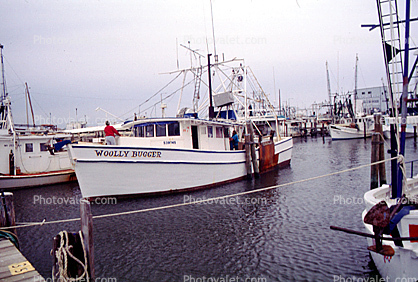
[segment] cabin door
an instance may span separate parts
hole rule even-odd
[[[198,134],[198,127],[196,126],[191,126],[192,137],[193,149],[199,149]]]

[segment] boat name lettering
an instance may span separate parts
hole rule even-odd
[[[159,151],[132,151],[132,157],[140,157],[157,158],[161,158],[161,152]]]
[[[105,157],[128,157],[130,151],[124,151],[118,150],[120,151],[104,150],[95,150],[96,154],[96,156],[100,157],[104,156]]]
[[[151,158],[161,158],[161,151],[135,151],[109,150],[95,150],[96,156],[99,157],[131,157],[136,158],[134,157],[140,158],[138,157]]]

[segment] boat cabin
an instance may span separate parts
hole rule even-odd
[[[121,136],[118,141],[117,145],[130,146],[162,147],[171,148],[195,149],[208,150],[230,150],[230,144],[229,139],[232,135],[234,128],[241,137],[244,129],[241,125],[224,122],[189,118],[156,118],[154,119],[144,119],[127,123],[123,126],[131,129],[132,133],[130,137]]]

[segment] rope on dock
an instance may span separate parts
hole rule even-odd
[[[198,204],[211,201],[217,201],[223,199],[245,195],[256,193],[279,188],[296,184],[302,183],[319,179],[336,175],[343,173],[352,171],[364,168],[397,159],[401,162],[404,162],[404,159],[402,155],[392,158],[379,161],[372,163],[327,174],[300,180],[282,184],[261,188],[249,191],[241,192],[233,194],[189,202],[169,205],[151,208],[137,210],[131,211],[108,214],[101,215],[97,215],[92,217],[94,219],[98,219],[140,213],[167,209],[191,205]],[[81,218],[74,218],[72,219],[59,220],[51,221],[47,221],[28,223],[22,225],[18,225],[5,228],[1,227],[0,230],[13,229],[28,227],[71,222],[79,221]]]

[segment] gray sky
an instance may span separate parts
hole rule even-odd
[[[51,115],[55,122],[75,117],[76,107],[79,119],[88,118],[89,123],[94,124],[97,118],[105,118],[105,113],[94,111],[99,106],[118,116],[125,114],[156,92],[175,76],[159,74],[177,69],[176,42],[186,45],[190,40],[190,46],[203,54],[207,54],[206,39],[212,41],[211,17],[209,0],[193,0],[165,1],[161,0],[127,1],[57,1],[3,0],[0,5],[0,43],[4,45],[6,79],[16,122],[25,122],[24,81],[29,84],[37,119],[42,122]],[[266,92],[273,95],[275,80],[276,91],[281,90],[282,100],[299,107],[308,107],[311,103],[325,101],[327,97],[327,87],[325,61],[329,62],[332,92],[337,92],[337,84],[342,92],[353,91],[355,58],[357,52],[359,57],[358,88],[381,86],[381,78],[385,76],[379,31],[359,27],[364,23],[378,23],[375,1],[353,0],[348,1],[324,0],[273,1],[259,0],[212,0],[217,54],[224,54],[225,58],[243,58],[252,69]],[[190,63],[188,52],[179,46],[178,54],[181,67],[188,67]],[[177,106],[176,96],[168,105],[168,112],[173,113]],[[209,44],[209,52],[213,54],[213,45]]]

